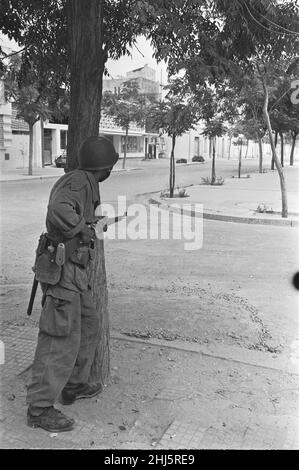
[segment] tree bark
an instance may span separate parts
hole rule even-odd
[[[67,0],[67,13],[71,77],[70,78],[70,88],[71,92],[70,105],[70,113],[68,129],[67,160],[67,167],[66,171],[70,171],[76,168],[78,164],[77,160],[79,148],[81,144],[87,137],[99,134],[100,111],[102,91],[102,79],[106,58],[102,48],[102,31],[103,25],[102,8],[103,0]]]
[[[67,172],[77,168],[77,158],[80,145],[87,137],[99,134],[100,109],[102,90],[102,78],[105,62],[107,58],[102,49],[102,35],[103,23],[102,10],[103,0],[67,0],[67,7],[68,35],[69,41],[70,67],[71,76],[70,81],[70,89],[71,93],[67,151]],[[91,370],[90,381],[100,381],[104,383],[109,375],[109,321],[107,301],[107,287],[105,267],[104,248],[103,241],[97,241],[94,260],[89,269],[89,275],[92,293],[97,309],[101,325],[98,338],[98,345]]]
[[[264,97],[263,114],[265,122],[267,126],[273,158],[279,175],[280,181],[281,192],[282,206],[282,218],[288,218],[288,207],[287,200],[286,185],[282,167],[279,161],[276,151],[275,144],[273,139],[272,128],[271,124],[268,110],[269,98],[268,90],[266,85],[260,72],[260,78],[261,78],[264,91]]]
[[[283,133],[280,133],[281,150],[281,166],[284,167],[284,138]]]
[[[272,151],[271,166],[271,170],[274,170],[275,169],[275,165],[273,153]],[[276,150],[278,139],[278,131],[275,131],[275,140],[274,145]]]
[[[238,178],[242,177],[241,176],[241,172],[242,156],[242,140],[241,142],[239,155],[238,170]]]
[[[176,140],[176,136],[174,133],[172,136],[172,147],[170,159],[170,173],[169,182],[170,198],[173,198],[175,182],[175,167],[174,152]]]
[[[294,154],[296,143],[297,135],[299,135],[295,132],[292,132],[292,143],[290,157],[290,166],[293,166],[294,162]]]
[[[230,138],[229,141],[228,156],[228,161],[230,159],[231,147],[232,142],[232,138]]]
[[[262,173],[263,171],[263,151],[262,140],[260,136],[258,137],[259,151],[259,173]]]
[[[247,159],[248,152],[249,146],[249,139],[247,139],[247,142],[245,155],[245,159]]]
[[[33,124],[30,123],[29,126],[29,153],[28,170],[28,174],[29,176],[33,174],[33,135]]]
[[[209,158],[213,157],[212,156],[212,151],[213,145],[212,138],[210,138],[209,141]]]
[[[215,162],[216,152],[216,138],[213,138],[212,141],[212,164],[211,181],[211,185],[213,185],[215,183],[216,179]]]
[[[122,168],[125,169],[127,153],[128,143],[128,127],[126,127],[125,132],[125,138],[124,151],[124,155]]]

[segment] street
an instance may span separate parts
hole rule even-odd
[[[182,241],[106,240],[106,260],[108,280],[117,286],[117,293],[124,284],[133,289],[136,283],[136,288],[145,289],[148,285],[162,290],[173,283],[180,289],[193,287],[206,288],[214,294],[223,293],[240,296],[249,302],[260,311],[261,319],[266,322],[277,348],[281,342],[283,349],[290,347],[296,331],[297,319],[294,313],[296,306],[297,296],[291,284],[291,278],[298,268],[297,229],[289,230],[283,227],[261,227],[213,221],[204,221],[204,240],[202,249],[192,253],[184,252]],[[44,228],[44,220],[49,192],[55,179],[3,183],[1,189],[3,202],[2,207],[1,233],[2,245],[1,284],[8,285],[14,290],[13,285],[25,286],[24,296],[28,296],[32,275],[31,267],[33,263],[35,246],[39,235]],[[168,161],[145,162],[140,169],[125,173],[114,173],[109,180],[101,185],[102,202],[115,202],[118,195],[126,195],[128,201],[135,201],[137,195],[163,189],[167,182],[168,170]],[[209,174],[209,162],[204,165],[196,165],[177,167],[177,184],[187,185],[198,183],[200,177]],[[219,173],[225,177],[234,174],[234,162],[218,162]],[[25,305],[21,304],[17,307],[4,312],[4,320],[23,315]],[[254,162],[249,162],[248,169],[254,170]],[[112,301],[111,312],[113,321],[114,305]],[[243,322],[244,332],[249,327]],[[135,294],[131,301],[136,304]],[[237,321],[238,328],[243,324]],[[123,274],[128,271],[129,278]]]
[[[297,413],[298,390],[294,381],[298,379],[284,374],[289,366],[298,364],[298,295],[291,283],[292,276],[298,268],[298,230],[294,228],[252,225],[204,220],[204,246],[198,251],[184,251],[182,240],[105,240],[105,252],[109,297],[110,324],[112,339],[112,394],[117,385],[124,383],[129,402],[122,398],[123,407],[133,407],[132,392],[142,403],[142,385],[138,378],[141,373],[149,374],[146,396],[162,393],[157,384],[173,383],[173,393],[179,393],[177,368],[196,391],[196,402],[180,407],[189,418],[196,412],[207,426],[217,418],[214,411],[222,409],[233,427],[241,415],[236,412],[255,413],[255,426],[261,414],[273,415],[278,420]],[[26,320],[25,313],[30,290],[35,245],[39,234],[44,228],[44,219],[49,191],[55,179],[5,183],[1,184],[2,200],[1,230],[2,246],[1,281],[2,317],[3,325],[37,325],[40,308],[36,301],[31,321]],[[102,202],[116,201],[118,195],[126,195],[129,201],[136,201],[138,195],[166,188],[169,165],[164,162],[145,162],[140,169],[125,173],[115,173],[101,186]],[[169,422],[170,418],[181,416],[174,410],[155,408],[148,422],[147,406],[139,404],[143,409],[143,431],[133,438],[140,443],[141,438],[147,442]],[[201,176],[209,175],[210,164],[177,167],[177,184],[188,185],[198,183]],[[116,335],[138,340],[160,341],[160,348],[146,346],[134,357],[134,342],[129,346],[122,342],[115,342]],[[97,415],[91,405],[85,405],[81,409],[78,404],[74,409],[78,416],[89,416],[89,421],[95,424],[104,411]],[[224,162],[218,161],[218,174],[228,178],[235,172],[236,162]],[[185,345],[202,348],[209,358],[190,356],[184,351]],[[108,434],[106,445],[128,445],[128,436],[122,441]],[[238,410],[231,410],[231,402],[224,403],[219,390],[226,394],[234,393],[233,404]],[[107,395],[105,403],[107,421],[115,402]],[[168,354],[162,346],[166,344],[177,344],[178,351]],[[132,431],[135,421],[126,415],[126,426]],[[252,171],[257,162],[249,161],[247,171]],[[285,387],[288,380],[293,385]],[[276,400],[274,412],[272,401]],[[169,368],[173,362],[175,369]]]

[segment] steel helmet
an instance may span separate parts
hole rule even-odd
[[[82,144],[79,151],[79,156],[78,158],[79,164],[78,168],[84,170],[95,171],[110,168],[114,166],[117,161],[119,157],[118,153],[116,152],[112,142],[107,138],[103,136],[91,136],[86,139]]]

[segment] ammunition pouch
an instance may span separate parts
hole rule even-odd
[[[36,250],[36,256],[33,270],[35,273],[35,279],[41,283],[51,285],[55,285],[60,282],[62,271],[62,266],[69,260],[85,269],[90,259],[90,251],[92,247],[92,243],[85,244],[79,239],[81,238],[77,236],[70,240],[60,243],[56,240],[52,240],[47,233],[43,233],[40,237],[37,249]]]
[[[56,285],[60,280],[61,276],[62,266],[57,265],[55,261],[51,258],[51,254],[46,251],[40,254],[37,254],[34,269],[36,280],[42,283],[53,285]]]
[[[61,254],[57,253],[57,245],[56,248],[46,234],[42,234],[40,237],[37,249],[36,250],[36,256],[34,265],[33,270],[35,273],[35,279],[41,283],[52,285],[56,285],[60,281],[62,268],[62,264],[63,258]]]

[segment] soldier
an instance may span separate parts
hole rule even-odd
[[[88,383],[91,367],[96,349],[99,326],[99,318],[92,299],[87,273],[87,267],[92,255],[95,235],[92,225],[96,221],[95,210],[100,202],[98,183],[108,178],[119,157],[109,139],[101,137],[90,137],[83,142],[79,152],[79,168],[67,173],[55,183],[50,195],[46,220],[47,233],[39,261],[35,261],[39,276],[38,280],[43,280],[43,306],[40,319],[38,341],[32,371],[32,379],[27,391],[27,401],[29,405],[27,415],[27,425],[33,427],[40,427],[51,432],[70,431],[73,427],[75,422],[53,406],[59,397],[64,405],[69,405],[79,398],[90,398],[100,393],[102,389],[101,383]],[[65,247],[64,260],[59,267],[54,260],[59,246]]]

